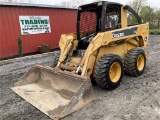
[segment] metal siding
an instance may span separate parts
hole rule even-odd
[[[9,13],[9,9],[8,9],[5,7],[1,9],[2,15],[2,25],[3,25],[1,29],[2,31],[1,30],[2,34],[1,33],[2,37],[2,40],[3,46],[2,46],[0,51],[2,52],[2,56],[4,54],[12,55],[14,53],[13,50],[14,52],[13,48],[12,43],[13,45],[11,38],[12,34],[9,32],[11,32],[10,27],[9,27],[11,23],[8,23],[11,21],[7,19],[11,18],[10,17],[10,14],[6,14],[8,12]],[[4,12],[5,14],[3,14]]]
[[[30,16],[34,15],[35,16],[49,16],[50,18],[51,33],[44,34],[26,35],[21,36],[22,40],[23,52],[23,54],[35,52],[39,51],[38,50],[37,46],[38,46],[42,44],[49,44],[51,48],[51,49],[58,48],[59,48],[59,40],[62,33],[66,34],[68,33],[75,32],[76,30],[76,18],[77,10],[63,9],[44,8],[28,7],[23,7],[5,6],[1,6],[0,9],[0,58],[3,58],[11,56],[18,55],[18,44],[17,39],[19,35],[22,32],[20,31],[19,16],[25,15]]]
[[[0,6],[0,46],[1,49],[2,48],[3,44],[2,39],[2,28],[1,30],[2,26],[2,16],[1,12],[2,14],[1,8]],[[0,57],[1,55],[2,57],[2,51],[0,48]]]

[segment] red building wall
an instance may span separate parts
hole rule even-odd
[[[22,35],[21,38],[22,38],[23,54],[30,53],[38,51],[37,45],[38,46],[42,44],[49,44],[51,48],[51,49],[58,48],[59,46],[59,40],[62,33],[71,33],[76,31],[76,18],[77,10],[70,9],[50,8],[35,7],[9,6],[0,6],[0,58],[3,58],[11,56],[18,55],[18,44],[17,39],[19,34],[21,34],[19,20],[19,16],[45,16],[49,16],[50,19],[51,33],[42,34],[28,35]]]

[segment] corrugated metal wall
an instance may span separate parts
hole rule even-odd
[[[25,16],[23,15],[32,16],[49,16],[50,18],[51,33],[44,34],[28,35],[24,35],[22,36],[23,48],[23,54],[34,52],[38,51],[37,45],[38,46],[42,44],[49,44],[51,47],[51,49],[57,48],[59,47],[59,43],[60,35],[63,33],[68,33],[75,32],[76,30],[76,16],[77,12],[76,10],[68,9],[49,8],[31,7],[10,6],[0,6],[0,58],[3,58],[11,56],[18,55],[18,44],[17,39],[19,34],[21,33],[20,28],[19,20],[19,16]]]

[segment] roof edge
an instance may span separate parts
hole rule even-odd
[[[61,6],[55,5],[50,5],[42,4],[38,4],[24,3],[10,2],[0,2],[0,6],[14,6],[27,7],[34,7],[47,8],[53,8],[60,9],[64,9],[77,10],[74,8],[66,8],[65,6],[65,8]]]
[[[84,4],[80,5],[80,7],[89,6],[89,5],[98,4],[100,2],[106,3],[109,4],[114,4],[122,6],[124,6],[124,5],[118,2],[113,2],[101,0],[100,1],[88,3],[89,4]]]

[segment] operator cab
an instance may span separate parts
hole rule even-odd
[[[78,48],[81,49],[87,49],[89,43],[92,39],[94,37],[98,34],[97,33],[111,30],[115,29],[120,28],[121,18],[121,7],[122,5],[117,3],[104,1],[99,1],[101,2],[90,3],[92,4],[83,5],[78,8],[77,25],[77,38],[79,41]]]
[[[123,20],[122,17],[121,8],[122,10],[123,5],[118,3],[105,1],[99,1],[101,2],[96,2],[89,4],[83,5],[78,8],[77,25],[77,38],[79,41],[78,45],[78,49],[87,49],[88,46],[90,41],[100,32],[110,31],[115,29],[119,29],[123,27],[122,26],[121,21]],[[135,11],[127,5],[123,7],[128,10],[130,12],[137,18],[138,24],[141,24],[141,20],[137,13],[135,13]]]

